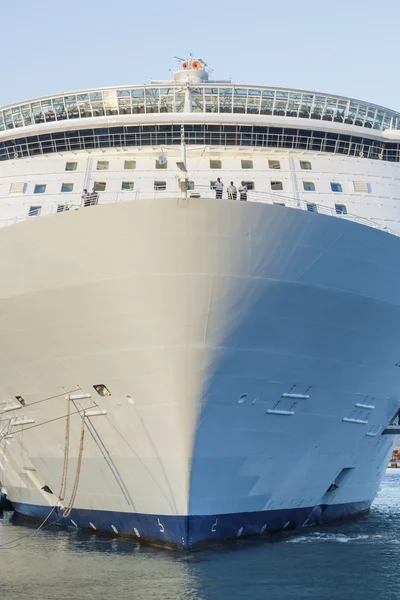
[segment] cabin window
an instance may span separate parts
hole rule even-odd
[[[279,169],[281,168],[279,160],[268,160],[268,165],[270,169]]]
[[[127,170],[132,170],[136,169],[136,161],[134,160],[125,160],[124,163],[124,169]]]
[[[156,181],[158,180],[154,181],[154,190],[159,191],[165,191],[166,189],[166,181]]]
[[[253,169],[253,160],[242,159],[241,162],[241,168],[244,169]]]
[[[283,185],[282,181],[271,181],[271,190],[278,191],[282,191],[283,189]]]
[[[58,204],[57,209],[57,213],[63,212],[69,210],[68,206],[65,204]]]
[[[93,186],[96,192],[101,192],[106,190],[106,182],[96,181],[95,181]]]
[[[22,182],[15,182],[10,184],[9,193],[12,194],[23,194],[26,192],[27,184]]]
[[[342,186],[340,183],[334,182],[330,182],[331,190],[336,193],[340,193],[344,190],[342,190]]]
[[[46,184],[36,184],[34,188],[34,194],[41,194],[45,193],[46,189]]]
[[[318,212],[317,205],[313,203],[306,203],[306,205],[307,211],[312,212]]]
[[[155,168],[158,169],[167,169],[168,166],[168,162],[166,158],[164,157],[160,158],[155,161]]]
[[[42,206],[38,205],[32,205],[34,206],[30,206],[28,215],[31,216],[36,216],[40,215]]]
[[[195,188],[195,182],[193,181],[188,181],[187,188],[187,190],[194,190]]]
[[[315,183],[311,181],[303,181],[303,187],[304,191],[315,191]]]
[[[347,214],[347,209],[345,205],[341,204],[335,204],[335,210],[337,214],[341,214],[343,215]]]
[[[72,183],[62,183],[61,190],[62,193],[68,192],[72,192],[74,187],[74,184]]]
[[[304,170],[312,170],[312,165],[310,161],[300,161],[300,168]]]
[[[73,171],[77,170],[78,163],[76,162],[67,162],[65,168],[66,171]]]
[[[211,161],[210,159],[210,168],[213,169],[221,169],[222,167],[222,161],[220,160],[216,160],[212,159]]]
[[[247,188],[248,191],[255,190],[255,186],[254,181],[243,181],[243,185]]]
[[[130,181],[122,181],[121,190],[124,191],[132,191],[134,188],[134,182]]]
[[[109,168],[109,161],[102,160],[98,160],[100,161],[97,161],[97,170],[108,170]]]

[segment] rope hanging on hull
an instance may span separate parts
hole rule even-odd
[[[85,428],[85,411],[83,410],[82,414],[80,443],[78,456],[77,463],[77,468],[75,478],[71,495],[70,500],[67,507],[64,511],[63,515],[65,518],[70,515],[74,505],[79,484],[80,475],[83,455],[84,446]]]
[[[60,487],[59,498],[60,502],[64,500],[65,496],[67,480],[68,472],[69,447],[70,433],[71,402],[69,393],[67,399],[68,406],[67,410],[66,421],[65,440],[64,455],[63,469],[61,483]]]

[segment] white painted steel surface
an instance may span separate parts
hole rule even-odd
[[[348,480],[327,503],[371,502],[376,493],[392,448],[392,437],[380,435],[399,407],[400,265],[399,238],[347,221],[273,205],[204,199],[163,199],[109,204],[19,224],[0,230],[0,397],[5,401],[21,394],[27,403],[17,414],[18,419],[33,419],[36,424],[12,429],[13,438],[1,441],[6,456],[5,485],[11,501],[52,507],[58,492],[62,470],[66,404],[63,396],[40,403],[45,398],[79,390],[93,396],[76,402],[76,409],[107,411],[92,422],[116,464],[113,472],[93,439],[87,434],[76,508],[166,515],[208,515],[296,508],[321,504],[328,489],[343,468],[352,469]],[[80,416],[71,416],[71,469],[74,473],[79,442]],[[56,495],[45,494],[25,471],[33,468]],[[99,397],[93,389],[93,384],[106,384],[112,396]],[[267,414],[268,410],[293,411],[291,417]],[[12,412],[1,415],[1,430],[13,416]],[[356,418],[362,425],[342,421]]]

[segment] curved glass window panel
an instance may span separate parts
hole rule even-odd
[[[186,94],[184,91],[180,91],[175,93],[174,112],[178,113],[183,112],[184,112],[185,106]]]
[[[206,87],[204,91],[205,91],[205,97],[204,101],[205,103],[205,112],[211,113],[215,113],[218,112],[218,90],[213,88],[210,88],[212,89]]]
[[[146,88],[145,92],[146,104],[146,113],[155,113],[159,112],[159,96],[160,96],[158,88]]]
[[[131,91],[132,114],[136,114],[143,113],[145,112],[145,108],[144,91],[143,89],[139,89],[135,90]]]
[[[245,113],[246,111],[247,97],[247,89],[239,88],[234,88],[233,103],[233,112],[236,113]]]
[[[203,112],[204,110],[204,88],[194,88],[191,91],[192,112]]]
[[[221,113],[231,113],[232,111],[232,88],[220,88],[219,91],[219,109]]]
[[[253,89],[249,89],[248,91],[247,106],[247,113],[252,114],[259,114],[260,110],[261,92],[260,90]]]

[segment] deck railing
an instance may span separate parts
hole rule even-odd
[[[0,219],[0,228],[41,217],[72,210],[86,210],[93,209],[93,206],[128,201],[144,201],[150,199],[174,198],[184,200],[184,194],[179,190],[171,191],[160,189],[151,192],[138,190],[130,192],[122,192],[118,193],[104,192],[98,194],[97,201],[93,201],[92,206],[84,206],[84,200],[76,197],[68,202],[65,201],[65,194],[52,195],[52,203],[40,206],[37,213],[33,214],[28,212],[5,219]],[[316,202],[297,199],[283,194],[264,192],[249,190],[247,194],[247,202],[254,202],[278,205],[293,209],[301,210],[351,221],[380,230],[400,238],[400,234],[376,222],[371,219],[343,212],[341,208],[332,208]],[[193,202],[198,198],[213,198],[218,201],[216,190],[206,186],[197,186],[187,190],[187,200]],[[223,189],[222,199],[228,199],[227,189]],[[237,199],[232,201],[239,201],[240,195],[238,191]]]

